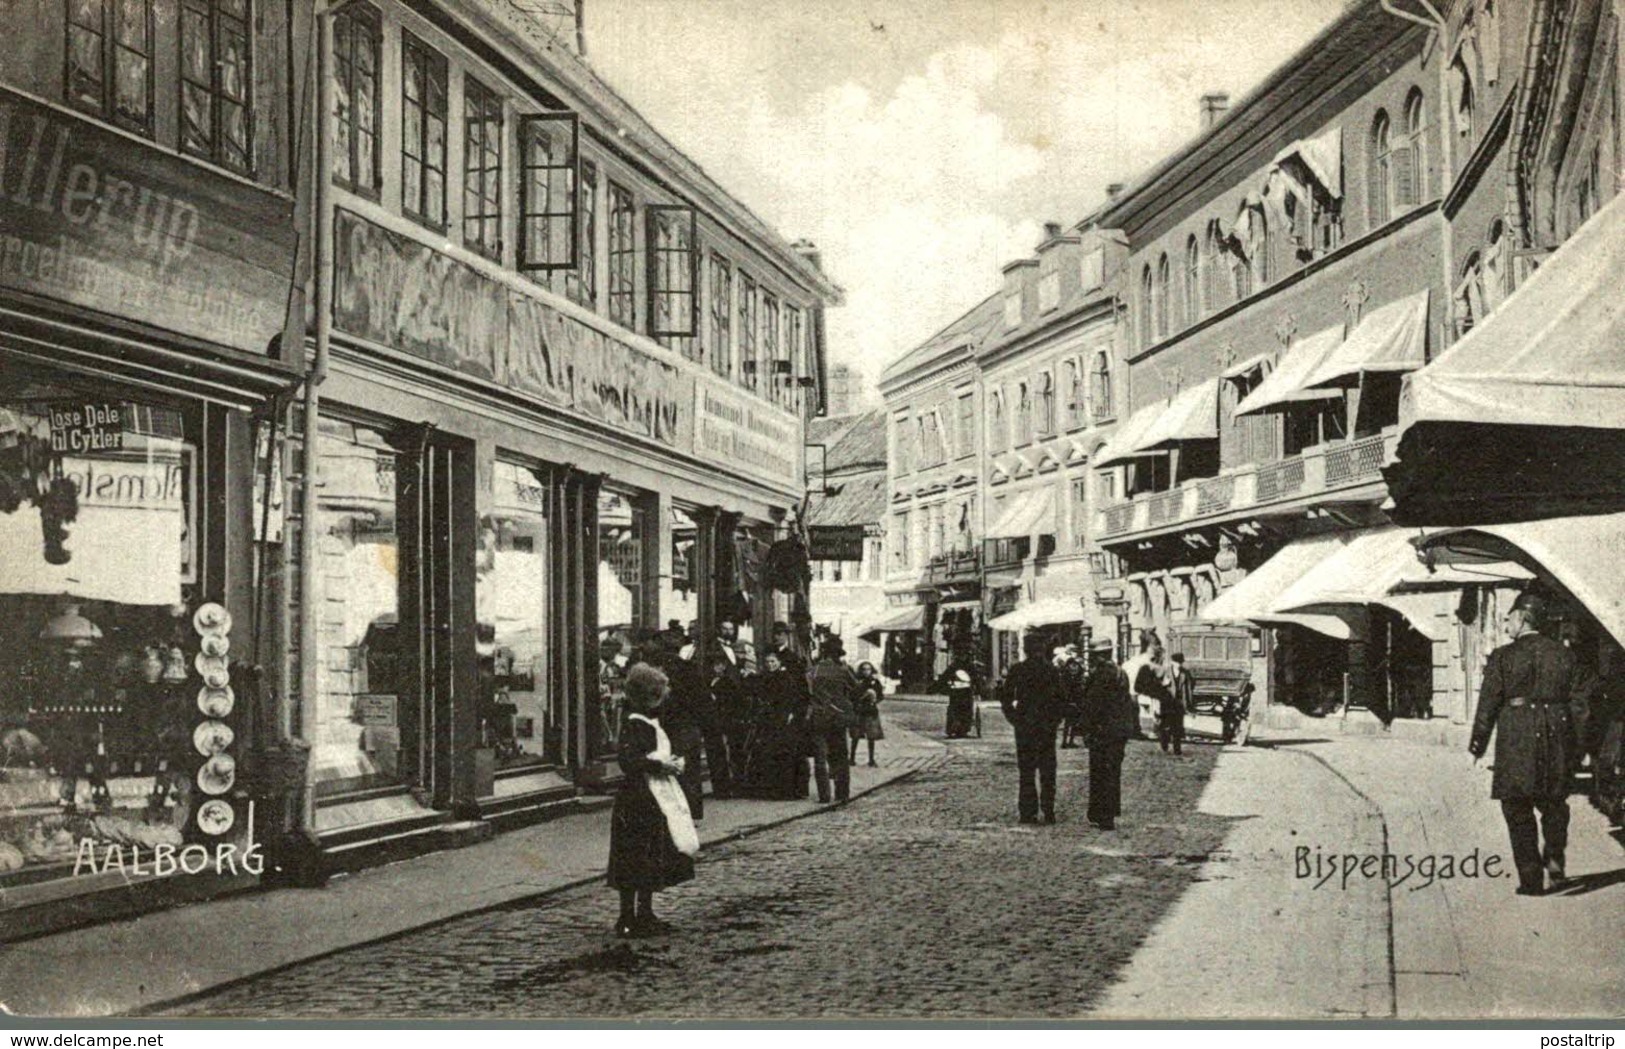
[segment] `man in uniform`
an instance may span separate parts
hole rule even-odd
[[[1542,895],[1548,874],[1556,885],[1567,879],[1564,867],[1569,818],[1567,797],[1571,772],[1580,759],[1579,746],[1588,710],[1590,683],[1573,654],[1561,643],[1539,633],[1549,613],[1545,596],[1527,591],[1515,600],[1504,621],[1511,641],[1491,653],[1484,669],[1483,682],[1469,747],[1476,761],[1484,755],[1493,732],[1496,741],[1491,796],[1501,803],[1519,879],[1518,895]]]
[[[1026,658],[1011,668],[1000,689],[1000,703],[1005,716],[1014,727],[1019,778],[1018,812],[1020,823],[1036,823],[1041,812],[1045,823],[1055,823],[1056,734],[1064,712],[1067,688],[1060,672],[1046,655],[1044,638],[1030,632],[1022,642]]]
[[[1082,721],[1085,741],[1089,751],[1089,821],[1099,829],[1112,830],[1121,809],[1121,769],[1127,740],[1139,736],[1139,709],[1130,689],[1128,675],[1113,662],[1111,641],[1103,639],[1091,643],[1090,650],[1092,664],[1085,689]]]

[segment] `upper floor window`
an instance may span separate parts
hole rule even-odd
[[[1393,134],[1390,119],[1385,111],[1379,110],[1373,122],[1370,145],[1371,164],[1367,190],[1369,218],[1372,228],[1379,227],[1389,221],[1393,214],[1392,200]]]
[[[334,16],[333,27],[334,39],[334,178],[351,189],[375,195],[380,185],[379,159],[377,148],[378,130],[381,120],[378,76],[381,35],[378,12],[367,5],[353,0]]]
[[[580,163],[580,176],[578,186],[578,201],[580,233],[577,244],[578,264],[566,274],[566,293],[572,300],[590,308],[596,307],[597,295],[596,273],[598,213],[598,168],[592,163],[584,159]]]
[[[1018,446],[1030,443],[1033,437],[1032,422],[1032,395],[1027,382],[1020,382],[1018,386],[1017,403],[1015,415],[1015,442]]]
[[[797,377],[806,373],[804,366],[804,336],[803,313],[799,308],[787,304],[784,308],[784,320],[785,336],[784,361],[788,366],[780,377],[784,406],[793,410],[795,405]]]
[[[1404,152],[1396,159],[1396,206],[1403,208],[1415,207],[1426,197],[1425,130],[1426,112],[1422,90],[1414,88],[1408,93],[1405,110],[1405,133]]]
[[[1074,359],[1068,359],[1063,364],[1064,391],[1066,395],[1066,425],[1068,429],[1076,429],[1086,425],[1087,413],[1085,398],[1085,386],[1079,362]]]
[[[608,303],[610,319],[628,329],[635,329],[636,290],[635,201],[631,191],[611,180],[608,184],[609,217],[608,232]]]
[[[464,189],[463,222],[465,246],[483,256],[500,262],[502,253],[501,151],[503,138],[503,103],[500,96],[471,77],[464,77]]]
[[[1056,432],[1056,399],[1054,373],[1045,370],[1039,377],[1037,383],[1037,431],[1040,435],[1049,436]]]
[[[1008,431],[1005,414],[1005,398],[1002,390],[993,390],[989,395],[987,444],[989,452],[996,453],[1005,451],[1008,446]]]
[[[180,15],[180,144],[183,151],[245,173],[250,167],[251,122],[250,89],[252,79],[248,0],[183,0]]]
[[[1019,326],[1022,321],[1022,297],[1019,291],[1007,295],[1004,300],[1004,323],[1007,328],[1013,328]]]
[[[954,437],[957,457],[964,457],[972,455],[975,449],[975,440],[974,393],[964,393],[957,398],[957,425]]]
[[[1204,303],[1207,311],[1211,312],[1219,308],[1225,301],[1223,290],[1226,280],[1224,240],[1218,220],[1212,220],[1206,230],[1204,258],[1203,262],[1205,273]]]
[[[690,337],[697,333],[697,278],[696,215],[693,208],[675,205],[650,205],[646,210],[648,220],[647,237],[649,266],[648,297],[649,335],[657,338],[667,336]]]
[[[1105,257],[1104,247],[1098,247],[1083,254],[1080,273],[1081,286],[1085,291],[1099,287],[1104,283]]]
[[[1200,246],[1195,235],[1190,235],[1187,240],[1182,273],[1182,298],[1185,311],[1185,324],[1195,324],[1203,315],[1201,300]]]
[[[1252,270],[1250,262],[1237,246],[1227,252],[1234,299],[1239,301],[1252,294]]]
[[[772,370],[776,375],[776,364],[780,359],[780,309],[777,297],[763,290],[760,321],[761,325],[759,350],[761,363],[759,367],[765,371]],[[776,393],[776,385],[769,387],[770,391]]]
[[[1459,54],[1448,70],[1453,94],[1452,107],[1458,135],[1471,141],[1474,134],[1474,112],[1476,100],[1472,72],[1469,67],[1465,55]]]
[[[1155,279],[1155,302],[1154,317],[1156,338],[1160,340],[1168,336],[1171,316],[1169,304],[1171,277],[1169,257],[1164,253],[1159,258]]]
[[[1148,263],[1142,270],[1140,285],[1140,301],[1139,320],[1142,345],[1150,347],[1156,340],[1155,305],[1155,288],[1152,268]]]
[[[572,113],[542,113],[520,117],[520,228],[518,269],[529,272],[574,269],[578,260],[577,203],[578,146],[579,122]]]
[[[891,544],[894,567],[907,569],[910,564],[910,543],[911,523],[909,514],[905,512],[894,516],[894,522],[889,539]]]
[[[757,286],[754,280],[741,270],[739,274],[738,303],[738,355],[740,371],[746,387],[753,390],[758,388],[759,376],[758,346],[759,341],[757,320],[759,316]]]
[[[1263,287],[1272,279],[1271,255],[1272,247],[1267,217],[1263,208],[1256,208],[1252,210],[1251,225],[1251,233],[1248,258],[1252,279],[1256,286]]]
[[[66,94],[69,104],[143,135],[152,134],[153,18],[151,0],[67,0]]]
[[[1111,371],[1109,358],[1107,352],[1101,351],[1095,355],[1092,378],[1093,388],[1093,414],[1097,422],[1114,416],[1114,406]]]
[[[447,63],[445,57],[404,31],[402,37],[402,206],[406,214],[436,229],[444,228],[446,216],[445,187],[447,95]]]
[[[1055,256],[1052,254],[1046,257],[1044,269],[1039,278],[1038,291],[1038,304],[1041,312],[1046,312],[1054,309],[1058,306],[1060,297],[1059,284],[1059,274],[1055,267],[1056,263]]]
[[[732,375],[732,270],[727,260],[714,252],[709,261],[710,322],[708,351],[712,368],[718,375],[727,376]]]

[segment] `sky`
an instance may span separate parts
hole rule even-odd
[[[845,291],[845,305],[828,312],[829,358],[850,364],[873,383],[884,367],[998,289],[1003,264],[1033,254],[1046,219],[1073,225],[1101,203],[1107,183],[1129,182],[1197,132],[1199,96],[1221,90],[1238,99],[1333,19],[1342,0],[584,0],[588,59],[657,129],[790,241],[805,236],[820,245],[825,269]]]

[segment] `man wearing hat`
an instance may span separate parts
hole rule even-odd
[[[1555,886],[1566,880],[1564,865],[1569,819],[1567,798],[1571,772],[1579,760],[1591,684],[1574,655],[1563,644],[1540,633],[1549,615],[1549,600],[1543,595],[1527,590],[1516,599],[1504,620],[1510,642],[1489,654],[1469,747],[1476,761],[1484,755],[1493,731],[1495,744],[1491,797],[1500,801],[1519,878],[1519,895],[1542,895],[1548,875]]]
[[[1000,689],[1000,702],[1004,715],[1014,728],[1019,779],[1018,810],[1019,822],[1026,824],[1037,823],[1041,812],[1045,823],[1055,823],[1055,790],[1057,770],[1056,733],[1063,716],[1066,696],[1065,684],[1059,671],[1047,656],[1044,637],[1030,632],[1023,640],[1025,659],[1011,668]]]
[[[1127,740],[1140,735],[1139,708],[1130,690],[1128,674],[1114,663],[1111,640],[1101,639],[1090,644],[1091,668],[1085,689],[1082,722],[1085,741],[1089,751],[1089,787],[1088,820],[1099,829],[1112,830],[1121,811],[1121,769]]]

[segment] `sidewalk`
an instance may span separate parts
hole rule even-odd
[[[1248,748],[1227,747],[1199,804],[1201,811],[1246,818],[1204,866],[1201,879],[1158,925],[1094,1015],[1176,1018],[1359,1018],[1412,1020],[1617,1017],[1625,1013],[1625,845],[1583,798],[1573,798],[1567,870],[1574,883],[1562,893],[1542,898],[1516,897],[1504,823],[1489,794],[1489,772],[1461,751],[1396,739],[1318,735],[1262,728]],[[1385,881],[1374,864],[1343,882],[1342,856],[1398,856],[1398,875]],[[1482,877],[1483,859],[1500,856],[1500,877]],[[1478,876],[1464,877],[1461,862],[1477,850]],[[1317,888],[1328,863],[1337,874]]]
[[[320,889],[284,889],[243,894],[0,947],[0,1008],[21,1016],[121,1016],[278,968],[485,909],[516,903],[603,878],[608,846],[608,807],[497,835],[489,841],[337,877]],[[811,801],[708,800],[699,828],[702,845],[714,845],[828,809]],[[880,768],[853,767],[853,797],[899,780],[944,757],[947,748],[888,721]]]

